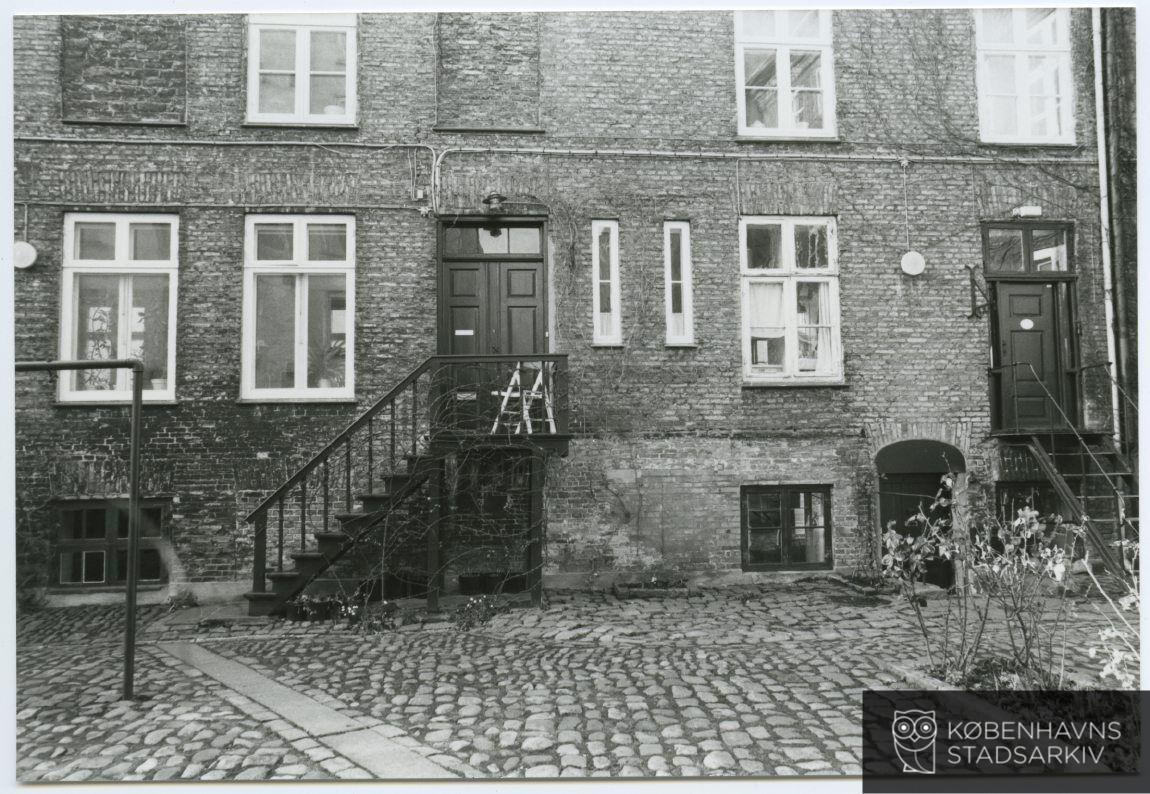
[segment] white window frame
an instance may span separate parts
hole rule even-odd
[[[355,126],[357,117],[357,14],[255,14],[248,16],[247,83],[247,123],[331,126]],[[295,78],[295,107],[292,113],[260,113],[259,107],[260,63],[260,31],[277,30],[294,30],[296,37],[294,74]],[[310,93],[310,45],[312,32],[338,32],[346,34],[346,63],[345,86],[346,106],[344,114],[309,113]]]
[[[975,9],[976,45],[977,53],[976,76],[980,124],[980,140],[990,143],[1049,145],[1073,145],[1075,141],[1075,94],[1071,59],[1070,8],[1054,8],[1057,43],[1053,44],[1026,44],[1024,38],[1026,8],[1000,9],[1011,10],[1012,16],[1013,43],[989,43],[984,40],[985,29],[984,10]],[[1026,109],[1030,96],[1025,78],[1025,58],[1031,54],[1057,58],[1058,80],[1063,92],[1059,95],[1061,135],[1037,136],[1029,133],[1030,116]],[[1012,136],[992,133],[990,102],[991,95],[987,63],[989,56],[1009,56],[1013,58],[1018,112],[1018,133]]]
[[[749,384],[842,384],[844,379],[841,334],[841,312],[839,298],[839,277],[837,253],[837,223],[835,217],[821,216],[743,216],[739,224],[740,246],[740,285],[742,317],[741,324],[744,381]],[[829,289],[831,337],[833,367],[830,371],[805,373],[798,370],[796,283],[826,283]],[[767,371],[755,368],[752,364],[751,346],[750,287],[754,283],[782,284],[782,297],[785,350],[783,371]],[[752,269],[748,267],[747,228],[756,225],[782,225],[782,238],[780,244],[781,267],[776,269]],[[795,262],[794,228],[798,225],[824,225],[827,229],[827,249],[828,267],[798,269]]]
[[[691,346],[695,345],[694,332],[691,245],[690,221],[665,221],[664,226],[664,263],[666,338],[666,346]],[[682,260],[680,266],[682,297],[682,309],[684,332],[681,336],[673,333],[672,292],[672,273],[671,244],[672,234],[677,231],[681,234],[680,253]]]
[[[168,310],[167,373],[165,389],[154,389],[150,381],[144,381],[143,400],[150,402],[175,400],[176,361],[176,334],[179,233],[179,216],[173,214],[65,213],[62,259],[61,313],[59,348],[61,360],[79,359],[75,346],[77,292],[75,286],[76,277],[82,275],[107,275],[120,277],[120,288],[117,352],[112,358],[125,358],[130,340],[131,328],[123,313],[128,310],[128,283],[125,277],[137,275],[166,275],[168,279]],[[96,402],[130,402],[132,398],[132,374],[129,369],[112,370],[117,388],[108,390],[77,390],[74,385],[81,372],[65,372],[58,378],[57,399],[61,402],[91,403]],[[129,258],[130,227],[132,223],[170,224],[170,257],[162,260],[134,260]],[[111,223],[115,225],[113,258],[108,260],[80,259],[76,248],[75,227],[77,223]]]
[[[759,36],[745,31],[743,12],[734,11],[736,90],[738,121],[738,135],[744,137],[785,139],[796,138],[837,138],[837,129],[833,49],[833,19],[831,10],[819,10],[819,35],[811,38],[789,36],[781,30],[786,11],[776,11],[776,34],[772,36]],[[745,74],[745,50],[775,50],[776,64],[779,127],[771,128],[748,127],[746,115]],[[823,128],[816,129],[795,127],[791,93],[790,70],[790,55],[792,50],[805,51],[816,51],[820,53],[820,78],[823,94]]]
[[[622,344],[619,264],[619,228],[617,220],[593,220],[591,226],[593,345],[618,346]],[[600,316],[606,314],[600,311],[600,275],[599,239],[602,230],[608,230],[610,237],[610,254],[611,260],[609,264],[611,308],[609,316],[609,332],[600,332]]]
[[[247,216],[245,220],[241,384],[241,399],[260,402],[283,401],[346,401],[354,398],[355,304],[355,220],[354,216],[317,214],[305,215],[260,214]],[[256,303],[256,278],[261,275],[296,275],[294,318],[294,369],[296,386],[289,388],[256,388],[255,383]],[[303,279],[311,275],[340,275],[345,276],[345,362],[344,385],[340,387],[307,387],[308,325],[308,306],[306,292],[300,288]],[[345,260],[309,261],[308,256],[308,224],[345,225],[347,230]],[[291,224],[293,228],[293,258],[289,260],[256,260],[256,224]]]

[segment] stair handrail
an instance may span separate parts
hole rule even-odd
[[[1136,414],[1140,415],[1138,403],[1128,395],[1126,391],[1112,372],[1113,363],[1109,361],[1100,361],[1095,363],[1073,368],[1069,371],[1080,373],[1088,369],[1101,368],[1105,370],[1108,378],[1117,389],[1128,405],[1133,409]]]
[[[244,522],[251,523],[264,513],[277,501],[282,498],[303,479],[326,459],[356,431],[373,418],[428,370],[438,357],[430,356],[422,362],[395,386],[370,406],[305,463],[278,488],[245,516]]]

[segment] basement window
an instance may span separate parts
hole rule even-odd
[[[247,121],[253,123],[344,126],[356,124],[356,14],[270,14],[248,16],[248,84]]]
[[[128,499],[95,501],[70,504],[59,508],[59,530],[57,536],[56,563],[52,581],[63,587],[86,587],[126,584],[128,569],[128,526],[129,520]],[[160,547],[163,542],[163,506],[158,503],[146,503],[141,506],[139,581],[143,583],[167,581],[167,574]]]
[[[748,571],[786,569],[833,568],[831,522],[831,487],[823,485],[746,485],[741,487],[742,541],[742,569]]]
[[[748,11],[735,13],[735,43],[739,136],[771,138],[828,138],[836,135],[831,11],[794,10],[790,11]]]
[[[60,357],[65,360],[142,359],[144,366],[144,400],[174,400],[174,390],[178,230],[177,215],[70,213],[65,216]],[[133,374],[128,368],[61,372],[57,394],[61,402],[130,402]]]
[[[347,216],[252,215],[246,219],[243,343],[241,398],[257,400],[350,399],[354,397],[353,366],[354,336],[354,218]]]
[[[978,63],[977,73],[981,138],[984,142],[1027,144],[1074,144],[1069,9],[1014,8],[975,10]]]

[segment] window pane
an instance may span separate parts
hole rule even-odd
[[[528,254],[541,253],[541,239],[540,228],[511,228],[508,230],[510,253],[516,254]]]
[[[820,34],[820,20],[818,11],[787,11],[789,33],[792,38],[818,38]]]
[[[782,562],[781,535],[783,526],[781,509],[782,505],[781,494],[777,491],[761,493],[745,493],[748,555],[748,562],[752,564],[777,564]]]
[[[59,519],[60,519],[59,530],[59,539],[64,540],[72,539],[80,537],[83,531],[83,515],[81,511],[71,510],[60,512]]]
[[[1068,267],[1066,236],[1062,230],[1036,230],[1032,232],[1031,244],[1032,252],[1033,270],[1042,272],[1059,271],[1066,271]]]
[[[776,60],[777,54],[775,50],[756,50],[746,49],[744,53],[744,78],[746,87],[777,87],[777,67]]]
[[[256,260],[284,261],[293,259],[293,228],[291,224],[255,224],[256,246]]]
[[[801,224],[795,226],[795,246],[796,266],[801,269],[826,268],[830,266],[828,250],[828,237],[827,226],[821,224],[807,225]]]
[[[609,281],[611,278],[611,232],[610,228],[601,228],[599,231],[598,244],[598,277],[600,281]],[[606,311],[610,310],[601,304],[601,310]]]
[[[82,581],[86,583],[99,583],[105,580],[104,570],[105,554],[103,551],[85,551],[83,554],[83,576]]]
[[[831,313],[829,284],[800,282],[796,286],[796,337],[798,348],[797,366],[799,372],[830,372],[833,368],[831,349]]]
[[[682,314],[683,310],[683,303],[682,299],[683,295],[681,283],[673,283],[670,290],[671,308],[672,314]]]
[[[141,535],[147,537],[154,537],[162,535],[162,508],[143,508],[141,511],[142,518]]]
[[[1061,127],[1059,115],[1059,105],[1057,99],[1053,97],[1035,97],[1030,99],[1029,108],[1030,135],[1040,137],[1058,137],[1061,133]]]
[[[599,312],[602,314],[609,314],[612,312],[611,299],[611,286],[609,282],[601,282],[599,286]]]
[[[1057,12],[1053,9],[1027,9],[1022,12],[1024,14],[1025,38],[1027,44],[1038,44],[1053,45],[1057,43]]]
[[[1026,81],[1028,93],[1033,96],[1056,96],[1060,93],[1058,57],[1032,55],[1027,58],[1027,76]]]
[[[167,223],[132,223],[130,227],[130,259],[135,260],[169,260],[171,256],[171,225]]]
[[[346,72],[346,33],[331,31],[312,31],[311,36],[310,63],[310,71]]]
[[[1013,14],[1011,9],[988,9],[981,12],[982,16],[981,34],[983,42],[990,44],[1013,43]]]
[[[74,227],[75,233],[75,248],[74,255],[76,259],[99,260],[109,260],[114,259],[115,240],[115,225],[111,223],[76,223]]]
[[[157,274],[136,275],[131,278],[132,310],[129,320],[131,327],[130,356],[141,359],[144,364],[145,389],[167,389],[167,378],[169,330],[169,276]]]
[[[669,232],[670,250],[670,279],[674,282],[682,282],[682,253],[681,249],[682,237],[682,232],[676,229]]]
[[[77,583],[82,581],[83,575],[82,571],[83,561],[82,552],[68,552],[60,554],[60,567],[59,578],[61,583]]]
[[[1024,272],[1025,268],[1023,260],[1022,231],[1017,229],[990,228],[988,234],[987,249],[985,253],[985,266],[988,271]]]
[[[117,538],[123,539],[128,537],[129,531],[130,509],[124,508],[115,510],[115,518],[117,526]]]
[[[347,257],[347,227],[342,224],[308,224],[308,259],[314,261],[345,261]]]
[[[139,574],[140,581],[155,581],[161,579],[163,575],[163,570],[161,556],[158,549],[141,549],[139,560],[140,565]]]
[[[822,98],[822,91],[792,91],[792,102],[794,117],[794,127],[801,129],[823,129]]]
[[[1017,94],[1015,67],[1015,55],[987,55],[984,60],[986,84],[982,88],[984,92],[992,94]]]
[[[782,267],[781,254],[781,246],[782,226],[777,224],[755,225],[748,224],[746,228],[747,246],[747,268],[752,269],[777,269]]]
[[[776,37],[776,13],[772,11],[747,11],[740,14],[741,18],[742,34],[745,38],[769,39]]]
[[[113,275],[77,275],[75,279],[76,303],[76,314],[74,318],[75,338],[75,357],[84,360],[100,360],[118,358],[117,343],[119,331],[119,290],[121,277]],[[74,372],[74,382],[76,390],[109,390],[115,388],[117,378],[114,370],[84,370]]]
[[[781,369],[784,363],[785,343],[783,323],[783,285],[779,283],[751,283],[749,287],[749,323],[752,364],[762,368]]]
[[[310,89],[309,114],[339,115],[346,113],[346,76],[313,75],[310,79]]]
[[[797,321],[799,325],[817,325],[829,323],[829,286],[824,283],[798,282],[796,286],[796,299]]]
[[[778,104],[777,91],[773,89],[747,89],[745,93],[746,121],[746,127],[761,129],[778,127]]]
[[[107,533],[106,524],[106,511],[103,509],[88,509],[83,511],[84,520],[83,539],[101,539],[105,538]]]
[[[296,34],[295,30],[260,30],[259,35],[259,69],[264,70],[276,70],[295,71],[295,56]]]
[[[345,292],[346,278],[342,275],[310,275],[308,279],[308,361],[307,384],[308,388],[339,388],[345,386],[346,340],[346,297]]]
[[[509,236],[504,228],[500,227],[491,227],[485,228],[481,227],[477,229],[478,233],[478,240],[481,252],[486,254],[493,253],[508,253],[509,247]]]
[[[259,80],[259,99],[258,108],[260,113],[295,113],[295,75],[267,74],[261,74]]]
[[[255,388],[294,388],[295,308],[295,293],[296,277],[288,275],[256,277],[255,360]]]
[[[792,51],[790,56],[791,66],[791,84],[793,88],[821,88],[821,58],[819,52],[808,52]]]
[[[1017,99],[1015,96],[989,97],[988,108],[990,116],[989,123],[991,134],[1009,136],[1017,135],[1018,131],[1017,114]]]

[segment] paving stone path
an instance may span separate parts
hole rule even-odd
[[[162,652],[154,641],[191,640],[366,724],[383,724],[444,767],[492,777],[860,775],[861,731],[858,723],[862,689],[906,687],[895,667],[922,659],[922,644],[907,604],[864,595],[830,581],[705,591],[686,599],[621,601],[606,594],[552,594],[546,609],[517,609],[467,633],[444,624],[364,636],[330,624],[190,625],[181,629],[154,624],[142,631],[137,690],[151,697],[139,703],[119,702],[119,608],[50,610],[20,621],[18,648],[18,777],[23,781],[135,779],[321,779],[370,777],[369,773],[257,704]],[[1076,626],[1072,667],[1092,673],[1085,647],[1096,631],[1087,608]],[[936,603],[927,612],[938,620]]]

